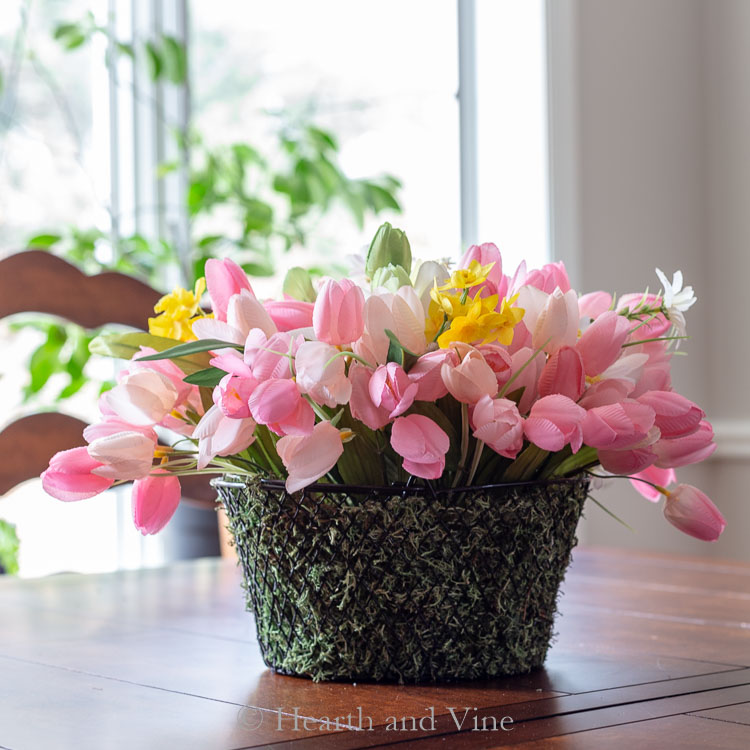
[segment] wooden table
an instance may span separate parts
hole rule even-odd
[[[440,685],[313,684],[307,680],[277,675],[263,667],[250,618],[243,610],[239,571],[229,562],[202,560],[166,568],[94,576],[62,575],[36,580],[0,579],[0,747],[11,750],[212,749],[249,748],[361,748],[397,743],[405,749],[518,747],[523,748],[750,748],[750,566],[580,548],[566,582],[558,623],[559,637],[544,669],[518,678]]]

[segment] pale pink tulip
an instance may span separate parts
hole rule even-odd
[[[141,369],[124,375],[117,386],[104,394],[104,400],[116,415],[128,423],[139,426],[151,426],[157,424],[178,405],[179,393],[170,378],[154,370]]]
[[[379,366],[374,372],[369,382],[368,388],[370,397],[375,406],[384,408],[388,413],[390,420],[404,413],[413,404],[419,386],[411,381],[401,366],[392,362],[385,365]]]
[[[91,457],[102,465],[92,470],[95,474],[109,479],[130,480],[147,476],[151,471],[156,443],[152,438],[140,432],[126,431],[103,436],[95,439],[88,445],[88,452]]]
[[[288,492],[293,493],[309,485],[329,472],[336,464],[343,451],[341,433],[327,420],[317,424],[309,436],[287,436],[280,439],[276,446],[277,452],[288,472],[286,487]]]
[[[656,466],[660,468],[677,468],[702,461],[711,455],[716,449],[716,445],[713,441],[714,433],[709,421],[703,420],[699,425],[697,430],[689,435],[679,438],[659,440],[653,447],[657,455]]]
[[[607,450],[599,449],[597,452],[599,461],[605,470],[614,474],[631,475],[638,473],[646,469],[654,463],[656,456],[653,447],[649,447],[620,450]]]
[[[286,296],[284,300],[278,301],[269,300],[264,303],[265,307],[278,330],[284,332],[298,329],[311,328],[313,324],[313,315],[314,303],[296,300]]]
[[[552,293],[548,294],[528,284],[520,289],[517,305],[525,311],[523,321],[532,335],[532,345],[534,349],[542,348],[549,353],[553,353],[562,346],[574,346],[576,342],[579,322],[578,295],[572,290],[563,293],[558,287]]]
[[[205,273],[207,289],[212,302],[212,307],[216,320],[226,322],[228,305],[231,297],[245,290],[252,294],[252,288],[245,272],[234,261],[227,259],[209,259],[205,266]]]
[[[632,325],[625,317],[608,310],[601,315],[586,329],[576,345],[576,349],[581,356],[586,375],[591,377],[601,374],[617,360],[622,353],[622,346],[627,338]]]
[[[681,531],[700,540],[713,542],[717,540],[726,526],[726,521],[720,512],[709,498],[700,490],[690,485],[681,484],[667,496],[664,508],[664,515],[669,522]]]
[[[696,431],[701,421],[705,416],[705,412],[692,402],[679,394],[672,391],[648,391],[638,397],[638,402],[650,406],[656,414],[655,423],[661,433],[661,438],[668,439],[683,437]]]
[[[563,293],[567,293],[570,289],[570,282],[563,261],[545,264],[541,269],[534,269],[526,274],[525,284],[532,286],[545,292],[551,295],[557,288]]]
[[[545,356],[540,353],[535,356],[535,351],[525,346],[512,354],[512,370],[514,378],[508,389],[510,393],[523,389],[518,406],[520,414],[527,414],[533,403],[537,398],[537,384],[545,364]]]
[[[139,362],[140,358],[157,353],[155,349],[141,346],[139,352],[135,354],[129,365],[128,370],[120,373],[120,378],[124,377],[127,372],[132,373],[141,370],[150,370],[158,372],[168,378],[177,392],[176,405],[181,405],[197,390],[196,386],[184,382],[185,373],[172,361],[167,359],[144,362]]]
[[[418,385],[417,400],[434,402],[448,393],[441,374],[442,364],[447,363],[455,368],[459,361],[458,356],[454,350],[450,349],[442,349],[423,354],[411,368],[408,373],[409,379]]]
[[[276,326],[263,305],[250,291],[244,289],[239,293],[230,297],[227,306],[226,321],[209,318],[201,318],[192,323],[192,330],[198,339],[217,339],[231,344],[243,345],[251,329],[260,328],[268,337],[277,332]]]
[[[362,422],[372,430],[378,430],[390,422],[389,410],[381,406],[376,406],[370,395],[369,386],[373,371],[354,361],[349,369],[349,378],[352,388],[351,396],[349,402],[349,407],[353,418]]]
[[[338,282],[331,279],[325,282],[314,304],[313,317],[313,326],[317,340],[336,346],[346,346],[359,339],[364,330],[363,309],[365,303],[363,291],[348,278]]]
[[[527,438],[535,445],[544,450],[555,452],[561,449],[569,443],[574,454],[580,449],[583,440],[582,425],[587,412],[566,396],[558,395],[551,395],[540,399],[533,404],[528,417],[524,423],[524,431]]]
[[[504,398],[492,399],[488,396],[484,396],[477,402],[472,411],[471,420],[474,430],[473,434],[475,438],[485,443],[497,453],[511,459],[515,458],[523,446],[524,432],[522,419],[514,402]]]
[[[654,484],[666,488],[677,480],[673,469],[661,469],[652,465],[645,469],[632,475],[630,481],[636,491],[651,502],[657,502],[663,494],[652,485]]]
[[[248,447],[255,439],[254,434],[256,424],[252,418],[242,419],[234,419],[225,417],[217,405],[213,405],[203,416],[193,432],[193,438],[199,440],[198,465],[199,470],[205,468],[216,455],[225,456],[241,451]]]
[[[563,394],[574,401],[578,401],[584,391],[585,383],[584,366],[580,355],[573,347],[563,346],[558,349],[548,360],[545,364],[538,382],[538,393],[542,397],[554,394]]]
[[[133,425],[115,416],[107,415],[103,421],[89,425],[83,429],[83,436],[88,444],[99,438],[125,432],[139,432],[148,438],[155,444],[157,441],[157,435],[153,428],[148,426],[139,426]]]
[[[131,496],[133,518],[135,526],[144,536],[157,533],[167,524],[174,514],[179,504],[181,497],[181,486],[178,478],[161,469],[156,469],[153,475],[134,481]]]
[[[600,291],[582,295],[579,299],[579,308],[581,317],[595,319],[602,315],[611,307],[612,301],[612,295],[608,293]]]
[[[41,475],[43,489],[51,496],[63,501],[76,501],[95,496],[112,486],[114,480],[97,475],[92,472],[103,465],[91,457],[85,446],[56,453],[49,462],[49,467]]]
[[[654,410],[647,405],[634,401],[627,400],[623,402],[593,408],[588,410],[582,424],[584,441],[588,446],[610,450],[618,450],[634,447],[645,440],[654,424],[655,416]]]
[[[244,419],[251,416],[248,401],[258,385],[258,381],[253,376],[247,377],[239,377],[228,373],[214,389],[213,399],[226,417],[234,419]]]
[[[308,435],[312,433],[315,418],[314,413],[309,403],[303,399],[295,382],[289,379],[275,379],[260,383],[249,398],[249,407],[253,418],[257,423],[266,425],[275,433],[279,435]]]
[[[304,342],[299,348],[295,360],[296,380],[301,392],[309,394],[316,403],[333,407],[339,404],[344,404],[348,402],[351,395],[351,384],[346,376],[344,358],[336,347],[318,341]]]
[[[632,348],[633,352],[646,355],[647,359],[640,372],[634,389],[630,395],[635,399],[647,391],[667,391],[671,389],[671,353],[667,350],[665,342],[649,342]]]
[[[485,395],[492,397],[498,393],[498,383],[493,371],[479,351],[467,345],[457,344],[453,348],[458,350],[462,359],[460,363],[455,366],[448,362],[443,362],[441,369],[441,376],[446,387],[452,396],[463,403],[474,404]]]
[[[422,415],[413,414],[397,418],[393,424],[391,436],[391,445],[396,452],[404,458],[403,465],[404,470],[416,476],[426,479],[438,479],[442,475],[445,465],[445,455],[450,447],[450,441],[446,433],[431,419]]]

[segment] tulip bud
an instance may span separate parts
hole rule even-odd
[[[393,293],[397,292],[400,287],[407,286],[411,286],[411,281],[409,276],[403,267],[390,263],[386,266],[383,266],[376,269],[372,277],[372,288],[377,289],[382,287]]]
[[[681,531],[689,535],[705,541],[716,541],[726,526],[726,522],[722,515],[709,498],[702,492],[691,485],[681,484],[667,496],[663,514],[669,522]]]
[[[402,268],[409,274],[411,270],[412,259],[410,245],[405,233],[401,230],[394,228],[386,221],[377,231],[368,251],[365,268],[365,272],[369,278],[373,278],[377,269],[393,264]]]
[[[287,273],[283,283],[283,293],[289,297],[304,302],[310,302],[314,303],[316,299],[316,295],[309,272],[301,267],[293,267]]]

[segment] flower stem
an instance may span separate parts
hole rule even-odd
[[[468,404],[462,403],[461,406],[462,424],[461,451],[460,458],[452,485],[453,489],[457,486],[464,472],[466,465],[466,461],[468,453],[469,433]]]

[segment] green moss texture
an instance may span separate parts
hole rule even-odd
[[[266,664],[281,673],[307,676],[314,680],[439,681],[493,677],[527,672],[543,664],[552,634],[558,591],[576,541],[575,530],[589,486],[585,479],[431,492],[424,488],[347,489],[336,485],[315,485],[291,496],[279,483],[227,478],[214,482],[227,510],[244,574],[248,609],[255,614],[259,642]]]

